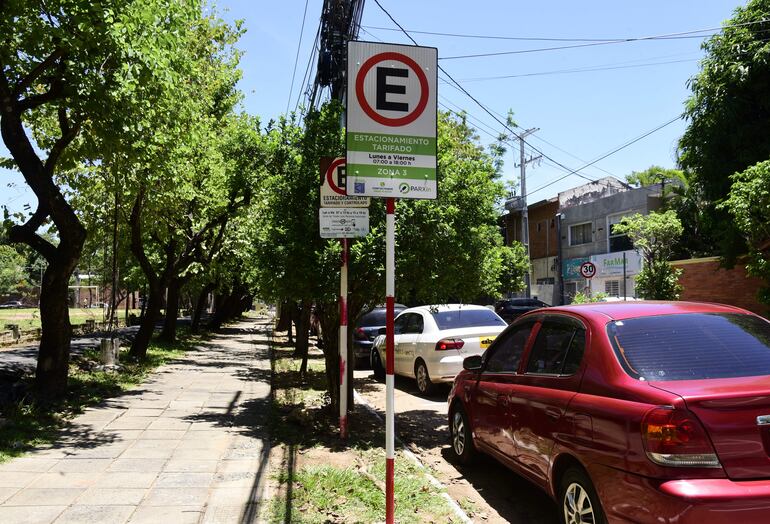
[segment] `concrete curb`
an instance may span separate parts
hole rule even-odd
[[[446,490],[446,487],[434,477],[417,456],[412,453],[396,435],[395,440],[400,446],[404,455],[411,459],[415,465],[422,469],[431,484],[437,488],[443,490],[441,494],[461,521],[466,524],[472,524],[472,520],[468,516],[455,500],[450,497]],[[354,388],[353,392],[354,400],[361,405],[377,418],[384,423],[383,417],[367,401]]]

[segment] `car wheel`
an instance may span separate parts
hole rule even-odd
[[[561,512],[564,524],[581,524],[585,523],[598,524],[605,524],[606,520],[597,494],[588,476],[582,469],[571,468],[566,471],[561,480]]]
[[[433,391],[434,387],[433,383],[431,381],[427,368],[425,364],[422,360],[419,360],[416,365],[415,369],[415,373],[417,385],[419,392],[424,395],[428,395]]]
[[[450,431],[451,447],[452,453],[456,460],[463,464],[470,464],[475,457],[476,452],[472,437],[471,430],[466,413],[461,405],[457,402],[450,411]]]
[[[378,350],[372,350],[371,355],[371,364],[373,372],[375,379],[382,382],[385,378],[386,371],[382,364],[380,356]]]

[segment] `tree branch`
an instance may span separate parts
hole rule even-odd
[[[63,91],[60,87],[56,87],[52,86],[49,90],[44,93],[30,96],[19,101],[18,104],[19,112],[21,112],[32,109],[51,101],[61,98]]]
[[[12,94],[15,99],[22,95],[27,88],[31,86],[34,81],[46,70],[50,68],[58,60],[64,55],[63,50],[57,47],[54,51],[39,64],[24,78],[18,83],[14,89]]]
[[[56,247],[51,243],[38,235],[36,232],[50,214],[47,206],[41,203],[35,212],[25,224],[21,225],[14,225],[9,232],[9,240],[12,242],[22,242],[27,244],[39,253],[50,263],[51,263],[56,255]]]
[[[80,130],[80,124],[79,122],[71,126],[68,119],[65,108],[59,106],[58,113],[59,124],[63,135],[56,141],[52,147],[44,166],[47,173],[52,176],[57,162],[66,148],[76,137]]]

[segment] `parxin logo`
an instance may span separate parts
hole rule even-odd
[[[411,192],[429,192],[430,188],[422,186],[414,185],[404,182],[399,185],[399,192],[402,194],[407,194]]]

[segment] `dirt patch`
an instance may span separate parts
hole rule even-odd
[[[464,466],[453,462],[450,453],[446,399],[448,387],[442,387],[431,397],[426,398],[419,395],[413,381],[402,377],[395,377],[396,430],[400,439],[446,488],[448,493],[463,509],[474,522],[555,524],[559,522],[556,505],[542,490],[515,474],[489,457],[480,456],[474,465]],[[355,389],[384,417],[385,404],[385,385],[375,380],[371,373],[358,371],[354,384]]]

